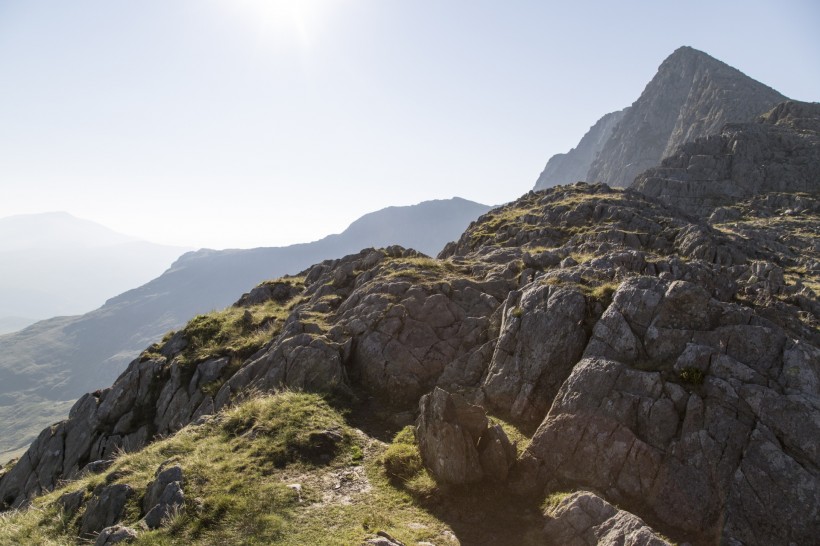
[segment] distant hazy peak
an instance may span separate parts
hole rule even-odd
[[[91,248],[102,247],[136,241],[136,238],[119,233],[93,221],[79,218],[66,211],[51,212],[17,215],[0,218],[0,251],[9,251],[29,249],[41,249],[75,247]]]

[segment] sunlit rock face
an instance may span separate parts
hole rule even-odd
[[[640,173],[661,163],[662,158],[672,155],[680,145],[711,134],[717,134],[725,124],[750,122],[787,98],[776,91],[702,52],[689,47],[681,47],[670,55],[662,64],[639,98],[629,108],[603,116],[590,130],[572,151],[552,157],[535,185],[536,190],[559,184],[566,184],[578,181],[602,182],[617,187],[628,187]]]

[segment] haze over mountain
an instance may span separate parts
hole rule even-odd
[[[536,190],[580,180],[600,181],[616,187],[629,186],[639,173],[658,164],[681,144],[719,131],[724,124],[732,122],[750,122],[787,98],[778,92],[705,53],[689,47],[681,47],[665,59],[638,99],[628,108],[605,116],[591,128],[576,148],[565,154],[560,154],[550,159],[535,185]]]
[[[75,217],[64,211],[0,218],[0,330],[0,334],[16,330],[39,319],[86,312],[99,306],[107,299],[123,291],[148,281],[161,273],[182,253],[190,248],[154,244],[118,233],[96,223]]]
[[[39,322],[19,332],[0,337],[0,453],[26,445],[32,438],[31,434],[46,424],[62,417],[68,409],[69,401],[83,393],[108,385],[143,348],[197,314],[228,306],[240,294],[264,280],[299,271],[316,262],[345,255],[363,248],[402,244],[434,255],[449,241],[455,239],[470,222],[488,210],[487,206],[458,198],[425,202],[411,206],[386,208],[366,215],[352,223],[344,232],[314,242],[281,247],[240,250],[201,250],[184,254],[163,274],[147,283],[111,298],[100,308],[80,316],[53,318]],[[43,412],[31,419],[34,407]]]

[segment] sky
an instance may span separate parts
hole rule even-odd
[[[664,59],[682,44],[700,49],[795,99],[820,102],[820,4],[814,1],[562,2],[507,0],[117,0],[0,0],[0,217],[60,210],[153,242],[193,247],[244,248],[308,242],[340,231],[361,215],[384,207],[458,196],[487,204],[503,204],[530,190],[550,155],[570,150],[599,117],[634,102]]]

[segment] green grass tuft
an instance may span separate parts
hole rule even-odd
[[[679,377],[682,382],[694,385],[702,385],[705,379],[705,374],[702,370],[692,367],[686,367],[681,370]]]

